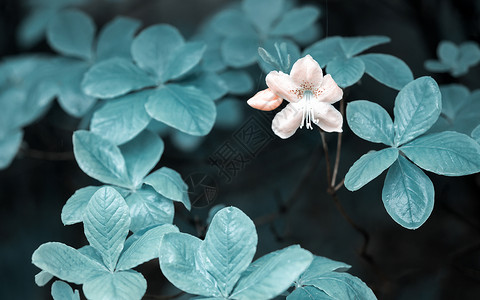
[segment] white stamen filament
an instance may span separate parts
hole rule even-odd
[[[318,119],[315,119],[313,107],[313,93],[310,91],[305,91],[301,100],[300,100],[302,112],[302,121],[299,128],[303,128],[304,124],[307,129],[313,129],[312,122],[316,124],[318,123]]]

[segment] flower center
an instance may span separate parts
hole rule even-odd
[[[314,106],[313,108],[314,100],[314,96],[311,90],[306,90],[304,91],[303,92],[303,96],[301,100],[299,102],[300,107],[302,110],[302,121],[299,128],[303,128],[304,124],[307,129],[313,129],[312,122],[316,124],[319,122],[316,118],[315,120],[314,111]]]

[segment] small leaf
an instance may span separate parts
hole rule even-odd
[[[417,165],[423,169],[437,174],[449,176],[461,176],[480,172],[480,145],[467,135],[450,131],[431,134],[420,137],[401,147],[400,150],[411,160]]]
[[[246,35],[251,36],[257,35],[256,34],[255,30],[243,12],[238,10],[232,9],[226,9],[221,11],[212,18],[211,25],[214,30],[224,36],[242,36]]]
[[[82,82],[82,90],[88,95],[100,98],[111,98],[120,96],[132,91],[138,90],[146,87],[155,85],[155,81],[144,71],[125,58],[115,57],[95,64],[85,75]]]
[[[66,283],[62,281],[55,281],[52,285],[51,289],[51,293],[54,300],[80,300],[80,296],[78,290],[73,291],[71,287]]]
[[[203,242],[199,239],[190,235],[182,233],[169,233],[164,236],[161,244],[159,260],[161,269],[165,277],[175,286],[185,292],[196,295],[201,295],[207,297],[220,297],[221,295],[217,288],[215,280],[211,276],[205,269],[202,264],[197,262],[197,252]]]
[[[363,75],[365,71],[365,66],[362,60],[357,57],[346,59],[337,59],[332,61],[327,65],[326,72],[330,74],[338,85],[343,88],[350,86],[354,84],[360,80]]]
[[[107,270],[104,266],[82,254],[77,250],[64,244],[56,242],[50,242],[41,245],[32,255],[32,263],[41,269],[61,279],[78,284],[82,284],[87,280],[98,275]]]
[[[18,27],[16,37],[19,44],[23,49],[32,47],[44,38],[46,30],[48,23],[58,11],[49,7],[39,7],[31,11],[26,14],[21,21]]]
[[[170,84],[156,90],[149,96],[148,101],[145,106],[148,113],[153,118],[179,130],[192,135],[201,136],[208,134],[213,126],[216,115],[216,111],[214,103],[210,98],[194,87],[185,87],[174,84]]]
[[[341,46],[344,52],[347,57],[352,57],[364,51],[365,50],[378,45],[390,42],[390,38],[385,36],[360,36],[358,37],[342,37],[340,43]]]
[[[147,283],[143,275],[133,270],[117,272],[112,273],[106,272],[99,276],[95,277],[88,281],[83,286],[84,295],[89,299],[105,299],[128,300],[140,300],[146,292]]]
[[[251,264],[243,274],[230,297],[234,299],[268,299],[276,297],[289,288],[292,284],[304,271],[309,266],[313,259],[313,255],[309,252],[301,248],[297,244],[268,254],[260,258]]]
[[[330,62],[336,59],[340,59],[342,60],[347,58],[341,45],[342,38],[337,36],[329,37],[321,40],[315,43],[309,47],[305,49],[303,55],[309,54],[319,63],[322,68],[326,66]]]
[[[388,171],[382,192],[382,199],[385,207],[390,216],[399,224],[404,227],[410,229],[417,229],[427,220],[433,210],[434,202],[434,189],[433,184],[429,178],[417,167],[400,155],[397,160]]]
[[[270,29],[273,23],[280,15],[282,11],[285,4],[283,0],[265,0],[261,1],[253,0],[244,0],[242,3],[242,8],[246,15],[252,23],[260,32],[267,33]]]
[[[176,49],[172,56],[169,60],[163,77],[163,81],[167,81],[171,79],[176,79],[180,77],[189,71],[197,65],[200,61],[206,49],[206,45],[202,42],[189,42]]]
[[[93,133],[82,130],[80,130],[73,133],[73,145],[75,157],[80,168],[88,175],[102,182],[112,184],[129,188],[131,184],[129,178],[125,161],[118,147],[104,139]]]
[[[322,277],[315,281],[314,286],[319,289],[325,292],[326,294],[335,299],[352,299],[373,300],[377,299],[371,289],[362,281],[358,278],[347,273],[330,272],[326,274]]]
[[[477,143],[479,143],[480,145],[480,125],[478,126],[472,131],[471,135],[473,139],[477,141]]]
[[[463,43],[462,43],[459,48],[458,64],[461,66],[465,66],[467,68],[477,64],[480,62],[480,49],[477,43],[468,41]]]
[[[6,135],[2,138],[0,138],[0,170],[8,167],[11,163],[15,157],[20,147],[21,143],[23,139],[23,131],[18,129],[13,131],[12,131]]]
[[[459,53],[459,49],[458,48],[453,42],[449,41],[441,41],[438,46],[437,51],[437,53],[439,60],[450,66],[454,66],[458,57]]]
[[[442,108],[441,95],[439,88],[436,82],[430,77],[425,76],[417,79],[406,85],[398,94],[395,101],[394,111],[395,121],[394,119],[395,137],[395,146],[401,145],[424,133],[435,123],[439,116]]]
[[[446,72],[450,70],[450,66],[446,65],[445,63],[434,60],[426,60],[424,64],[425,69],[426,69],[431,72]]]
[[[226,85],[228,90],[231,94],[238,95],[249,93],[253,88],[254,83],[250,76],[247,72],[240,70],[230,70],[219,74],[220,78],[224,81]]]
[[[61,53],[67,56],[71,56],[87,60],[91,59],[93,41],[96,28],[94,22],[89,16],[82,12],[77,10],[65,10],[54,15],[53,19],[50,20],[47,30],[47,40],[52,48]]]
[[[234,207],[227,207],[217,212],[212,221],[206,234],[205,239],[200,248],[199,255],[207,272],[215,278],[218,288],[224,297],[228,297],[240,277],[242,272],[245,271],[250,264],[256,251],[257,237],[255,226],[251,219],[240,210]]]
[[[460,109],[468,103],[470,95],[470,92],[467,87],[459,84],[452,84],[448,85],[444,85],[440,86],[440,90],[442,97],[442,114],[446,115],[450,120],[455,120],[456,116]]]
[[[245,67],[254,63],[257,59],[257,51],[259,44],[257,37],[251,36],[242,36],[238,37],[227,37],[222,43],[220,48],[222,56],[224,60],[227,65],[236,68],[240,68]]]
[[[134,187],[140,187],[144,178],[155,166],[158,162],[164,150],[164,144],[162,139],[148,130],[145,130],[132,140],[120,147],[122,153],[124,157],[130,179]]]
[[[183,203],[189,211],[191,207],[190,201],[188,197],[188,187],[177,172],[167,167],[163,167],[158,170],[152,173],[145,178],[144,183],[145,183],[151,186],[160,194],[165,197],[169,199]]]
[[[178,232],[178,228],[173,225],[166,224],[164,225],[158,226],[148,230],[137,239],[121,254],[116,270],[128,270],[153,259],[159,257],[160,244],[165,234],[172,232]]]
[[[295,43],[290,40],[282,38],[271,38],[266,40],[263,44],[263,48],[267,51],[271,53],[276,53],[280,63],[280,69],[273,68],[273,67],[262,60],[258,61],[259,65],[263,71],[267,74],[273,70],[279,70],[285,73],[289,73],[291,69],[293,63],[300,58],[300,49]],[[280,45],[279,51],[278,53],[276,45]],[[283,50],[280,50],[284,46]]]
[[[220,76],[213,72],[202,72],[202,73],[186,79],[178,83],[184,86],[192,86],[196,88],[202,92],[213,100],[217,100],[221,98],[226,95],[229,91],[229,89],[224,81]]]
[[[361,188],[369,182],[379,176],[384,171],[393,164],[398,157],[399,153],[397,148],[388,148],[378,151],[372,151],[364,155],[351,166],[345,177],[345,187],[351,191],[355,191]]]
[[[393,122],[389,114],[378,104],[364,100],[359,100],[348,103],[346,113],[348,124],[350,128],[355,134],[363,139],[376,143],[383,143],[387,145],[393,146],[394,131]]]
[[[304,6],[299,8],[295,8],[286,12],[280,20],[274,27],[271,32],[271,34],[278,35],[287,35],[292,36],[301,31],[306,29],[314,23],[318,18],[320,14],[318,8],[311,6]]]
[[[45,286],[54,276],[51,274],[43,270],[41,271],[35,275],[35,283],[40,287]]]
[[[93,195],[85,210],[83,219],[85,235],[90,244],[101,254],[104,262],[110,271],[114,271],[119,256],[123,248],[126,237],[129,231],[130,219],[128,207],[121,195],[114,189],[110,187],[102,187]]]
[[[160,195],[154,189],[147,185],[144,185],[141,189],[137,190],[127,197],[126,201],[129,207],[131,219],[130,230],[133,232],[137,232],[145,228],[155,225],[170,224],[173,222],[174,212],[174,204],[171,200]]]
[[[406,63],[399,58],[386,54],[368,54],[360,56],[365,65],[365,72],[379,82],[389,87],[399,90],[414,79],[412,72]]]
[[[295,289],[292,293],[288,295],[286,299],[289,300],[325,300],[336,299],[329,296],[324,292],[312,286],[307,286],[303,287],[300,287]]]
[[[145,106],[148,96],[152,93],[151,89],[126,95],[115,99],[108,101],[93,114],[90,124],[90,131],[116,145],[122,144],[132,139],[148,126],[151,118],[145,110]]]
[[[83,213],[90,199],[93,195],[100,187],[98,186],[89,186],[80,189],[75,192],[67,201],[62,210],[61,217],[62,221],[64,225],[70,225],[84,221],[83,220]]]
[[[308,268],[300,277],[297,281],[299,285],[310,285],[311,281],[326,273],[334,271],[345,271],[351,268],[351,266],[347,264],[329,259],[325,257],[315,256],[312,262]]]
[[[96,49],[96,58],[98,61],[114,57],[121,57],[129,59],[131,58],[131,54],[130,49],[135,33],[141,25],[141,22],[135,19],[121,16],[117,16],[103,27],[99,34]]]

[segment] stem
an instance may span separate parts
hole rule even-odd
[[[342,142],[342,137],[343,135],[341,131],[339,134],[338,132],[337,143],[336,154],[333,172],[332,178],[330,183],[330,187],[335,187],[336,179],[338,171],[340,161]],[[342,116],[345,116],[345,111],[344,113],[345,107],[344,103],[344,99],[343,97],[340,101],[340,112]]]
[[[326,141],[325,132],[319,128],[320,136],[321,136],[322,144],[324,152],[326,163],[327,183],[328,181],[328,183],[330,187],[331,179],[331,165],[330,161],[329,154],[328,146]]]

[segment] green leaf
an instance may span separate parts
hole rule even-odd
[[[102,187],[93,195],[86,208],[83,219],[85,235],[90,244],[101,254],[104,262],[108,269],[113,272],[117,263],[120,254],[123,249],[124,243],[129,230],[130,220],[129,209],[125,201],[119,193],[114,189],[110,187]]]
[[[176,79],[180,77],[185,74],[196,66],[201,60],[206,49],[205,43],[201,42],[190,42],[183,45],[177,49],[168,62],[165,73],[164,72],[163,82],[171,79]]]
[[[390,42],[390,38],[385,36],[362,36],[358,37],[341,37],[340,44],[344,52],[347,57],[352,57],[372,47],[382,44]]]
[[[153,118],[188,134],[200,136],[208,134],[213,126],[216,115],[216,110],[213,101],[199,90],[193,87],[185,87],[174,84],[170,84],[156,90],[149,96],[148,101],[145,106],[148,113]]]
[[[274,26],[270,33],[276,35],[287,35],[292,36],[306,29],[314,23],[319,17],[320,13],[317,7],[311,6],[304,6],[300,8],[295,8],[286,12],[282,17],[278,23]]]
[[[160,248],[160,254],[159,258],[161,270],[166,278],[175,286],[185,292],[196,295],[201,295],[207,297],[222,297],[218,289],[214,279],[205,269],[202,264],[198,262],[197,252],[203,242],[199,239],[190,235],[182,233],[168,233],[163,238]]]
[[[274,21],[279,17],[282,12],[284,5],[285,5],[284,0],[265,0],[261,1],[253,0],[242,0],[242,8],[252,24],[261,32],[265,33],[269,32]]]
[[[82,284],[87,280],[100,274],[106,271],[106,267],[82,254],[77,250],[64,244],[56,242],[50,242],[41,245],[32,255],[32,263],[36,266],[60,279],[75,283],[76,284]]]
[[[155,81],[144,71],[125,58],[116,57],[102,61],[94,65],[85,75],[82,81],[82,90],[88,95],[100,98],[112,98],[120,96],[132,91],[155,85]]]
[[[425,76],[417,79],[406,85],[398,94],[395,101],[394,111],[395,121],[394,119],[395,137],[395,145],[398,146],[403,144],[426,132],[436,121],[440,114],[442,107],[440,90],[436,82],[430,77]]]
[[[256,62],[257,58],[257,51],[259,44],[258,38],[253,36],[241,36],[237,37],[233,36],[234,37],[228,37],[222,42],[220,50],[222,56],[224,60],[227,65],[236,68],[240,68],[245,67],[252,64]]]
[[[399,224],[404,227],[410,229],[417,229],[427,220],[433,210],[434,202],[434,186],[430,179],[417,167],[402,156],[399,156],[397,160],[388,171],[382,192],[382,199],[385,207],[390,216]]]
[[[347,273],[330,272],[321,277],[317,279],[313,285],[317,288],[325,292],[329,296],[335,299],[350,299],[375,300],[377,299],[371,289],[362,281],[358,278]]]
[[[23,139],[23,131],[19,129],[12,131],[0,139],[0,170],[8,167],[11,163],[15,157]]]
[[[137,187],[141,186],[144,177],[155,167],[164,151],[164,144],[162,139],[157,135],[147,130],[145,130],[132,140],[120,147],[122,153],[126,164],[128,173],[133,186]]]
[[[134,61],[143,69],[148,72],[155,75],[160,82],[165,82],[167,75],[167,67],[173,55],[185,42],[179,31],[175,27],[164,24],[160,24],[151,26],[143,30],[133,41],[131,51]]]
[[[228,207],[221,210],[215,214],[207,232],[205,239],[200,248],[199,253],[206,271],[215,278],[219,291],[227,298],[240,277],[242,272],[245,271],[250,264],[256,251],[257,241],[257,235],[255,226],[251,219],[240,210],[234,207]]]
[[[174,201],[180,202],[184,204],[189,211],[191,207],[190,201],[188,197],[188,187],[182,179],[179,173],[167,167],[163,167],[158,170],[154,172],[149,175],[144,179],[144,183],[149,185],[153,187],[158,193],[165,197]]]
[[[345,187],[351,191],[355,191],[361,188],[369,182],[377,177],[385,170],[393,164],[398,157],[399,153],[397,148],[388,148],[378,151],[372,151],[364,155],[351,166],[345,177]]]
[[[125,199],[130,209],[131,220],[130,229],[133,232],[137,232],[145,228],[155,225],[170,224],[173,222],[174,214],[174,204],[171,200],[160,195],[154,189],[147,185],[132,193]]]
[[[345,271],[351,268],[351,266],[342,262],[335,261],[327,258],[319,256],[315,256],[312,262],[308,268],[300,277],[296,282],[300,285],[310,285],[311,281],[326,273],[334,271]]]
[[[387,145],[393,146],[394,133],[393,122],[389,114],[378,104],[364,100],[359,100],[348,103],[346,111],[346,116],[349,127],[355,134],[363,139],[376,143],[383,143]]]
[[[461,176],[480,172],[480,145],[467,135],[450,131],[431,134],[420,137],[401,147],[400,150],[411,160],[417,165],[423,169],[437,174],[451,176]]]
[[[329,37],[321,40],[315,43],[309,47],[305,49],[303,55],[309,54],[319,63],[322,68],[326,66],[330,62],[336,59],[340,59],[342,60],[347,58],[341,45],[342,38],[337,36]]]
[[[143,275],[133,270],[119,272],[109,273],[106,272],[99,276],[95,277],[88,281],[83,286],[83,291],[87,299],[105,299],[128,300],[140,300],[146,292],[147,283]]]
[[[68,199],[66,203],[62,209],[61,218],[64,225],[70,225],[84,221],[83,220],[83,213],[90,199],[93,195],[100,187],[98,186],[88,186],[78,190]]]
[[[128,270],[153,259],[159,257],[160,244],[165,234],[172,232],[178,232],[178,228],[173,225],[166,224],[164,225],[158,226],[148,230],[144,233],[124,250],[119,259],[116,270]]]
[[[295,289],[292,293],[288,295],[286,299],[289,300],[325,300],[336,299],[327,295],[327,294],[313,286],[306,286],[304,287],[300,287]]]
[[[116,145],[122,144],[132,139],[148,126],[151,118],[145,110],[145,106],[148,96],[152,93],[151,89],[126,95],[115,99],[108,101],[94,113],[90,123],[90,131]]]
[[[82,12],[77,10],[65,10],[54,15],[54,16],[50,21],[47,28],[47,40],[51,47],[60,53],[65,55],[88,60],[92,57],[92,48],[95,31],[96,30],[94,22],[89,16]]]
[[[397,57],[385,54],[367,54],[365,55],[359,56],[365,64],[365,72],[376,80],[385,85],[394,89],[399,90],[414,79],[412,72],[406,63]]]
[[[96,59],[98,61],[114,57],[121,57],[129,59],[131,58],[130,48],[133,41],[134,35],[141,25],[141,22],[135,19],[121,16],[117,16],[103,27],[99,34],[96,49]]]
[[[225,72],[224,72],[219,75],[226,85],[229,93],[236,95],[242,95],[248,93],[252,90],[254,85],[253,81],[248,73],[242,70],[230,70]]]
[[[71,287],[66,283],[62,281],[55,281],[52,285],[51,290],[51,294],[53,299],[56,300],[80,300],[80,296],[78,290],[73,291]]]
[[[73,143],[74,155],[81,170],[91,177],[103,182],[129,188],[131,184],[128,174],[125,161],[118,147],[110,142],[91,132],[80,130],[73,133]]]
[[[344,59],[336,59],[328,63],[326,68],[326,72],[330,74],[338,85],[343,88],[350,86],[354,84],[360,80],[363,75],[365,71],[365,66],[362,60],[356,56],[352,58]]]
[[[233,299],[268,299],[276,297],[289,288],[292,284],[300,275],[309,266],[313,259],[313,255],[309,252],[301,248],[297,244],[268,254],[260,258],[251,264],[243,274],[230,297]]]

